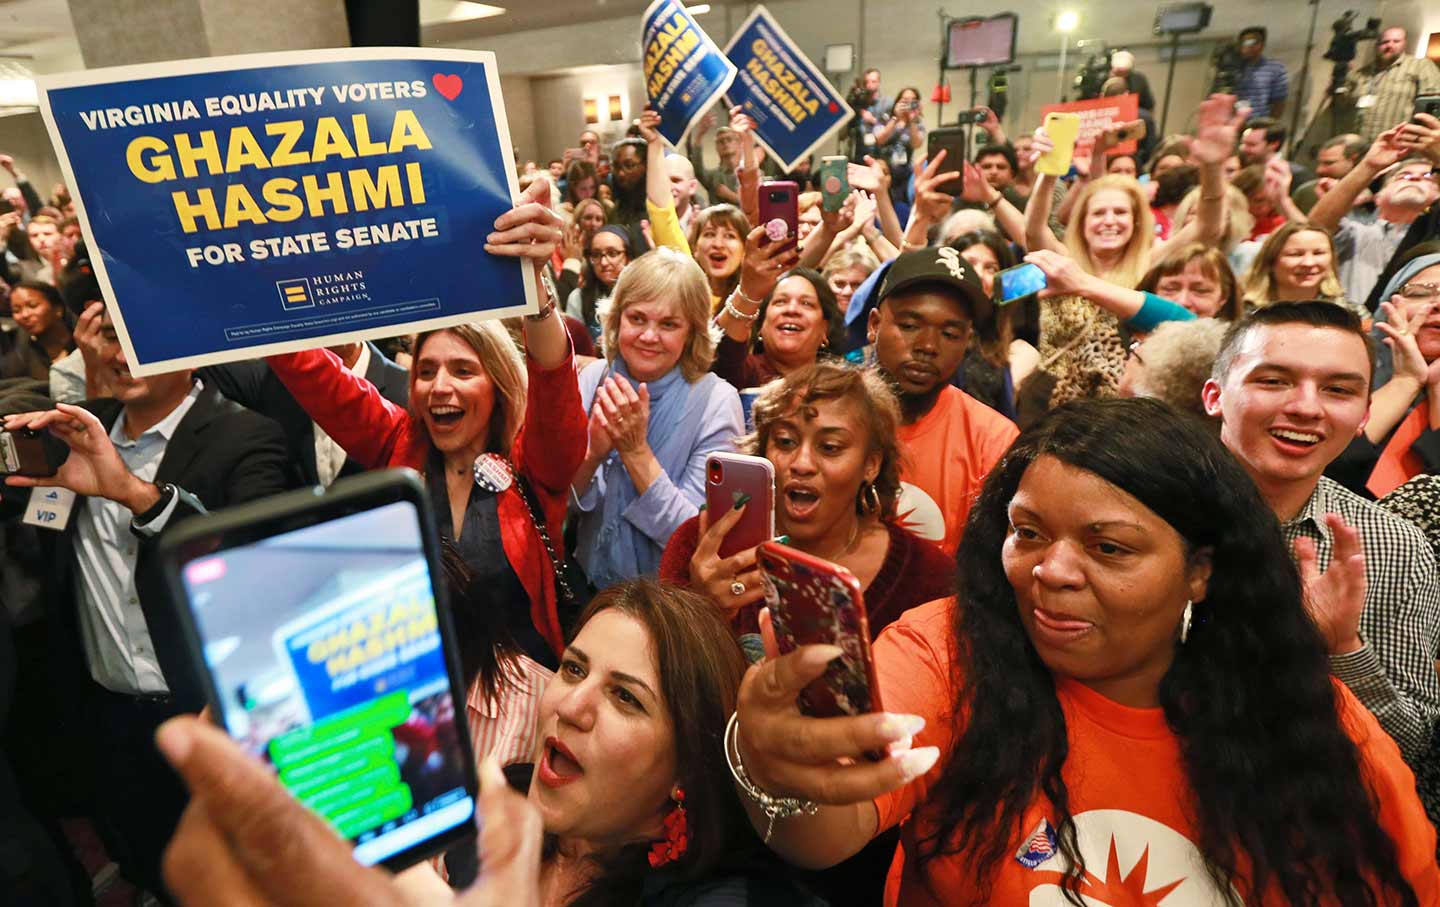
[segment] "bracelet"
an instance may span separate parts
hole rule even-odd
[[[767,826],[761,841],[768,844],[772,835],[775,821],[801,815],[816,815],[820,805],[812,801],[795,798],[773,796],[755,786],[746,773],[740,756],[737,737],[738,731],[738,712],[731,715],[727,724],[723,742],[727,761],[735,783],[752,802],[756,803],[767,818]]]
[[[731,294],[739,297],[742,300],[758,308],[762,304],[762,300],[757,300],[750,297],[744,293],[741,285],[738,283],[735,289]]]
[[[532,322],[542,322],[551,317],[557,307],[558,295],[554,286],[548,275],[542,275],[541,283],[546,292],[546,301],[536,313],[524,315],[525,320]]]
[[[746,314],[734,306],[731,300],[737,295],[749,301],[737,288],[725,302],[723,307],[722,312],[742,321],[751,322],[755,321],[758,317],[758,307],[754,313]]]

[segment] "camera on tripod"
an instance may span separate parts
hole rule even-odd
[[[1211,94],[1234,94],[1242,77],[1245,60],[1237,44],[1232,42],[1216,46],[1212,52],[1211,61],[1215,74],[1210,91]]]
[[[1346,12],[1332,24],[1333,37],[1330,44],[1322,58],[1338,63],[1347,63],[1354,60],[1357,54],[1357,45],[1359,41],[1378,38],[1382,19],[1373,17],[1368,18],[1364,29],[1353,29],[1353,24],[1357,14],[1353,9]]]
[[[1079,99],[1088,100],[1100,97],[1103,87],[1111,72],[1110,51],[1101,41],[1096,41],[1100,48],[1087,55],[1073,80],[1073,86]],[[1081,41],[1081,47],[1091,42]]]

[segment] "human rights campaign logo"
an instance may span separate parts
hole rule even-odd
[[[314,307],[316,303],[311,293],[310,282],[308,278],[277,281],[276,285],[281,297],[282,307],[286,310],[293,310]]]

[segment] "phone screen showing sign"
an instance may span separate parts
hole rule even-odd
[[[442,643],[435,598],[415,505],[402,501],[295,530],[191,561],[181,571],[228,731],[243,746],[273,766],[285,787],[355,845],[356,860],[370,866],[471,819],[476,806],[466,786],[465,754]]]

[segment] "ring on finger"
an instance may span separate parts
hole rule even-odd
[[[744,594],[746,590],[746,585],[736,578],[730,585],[731,594],[738,597]]]

